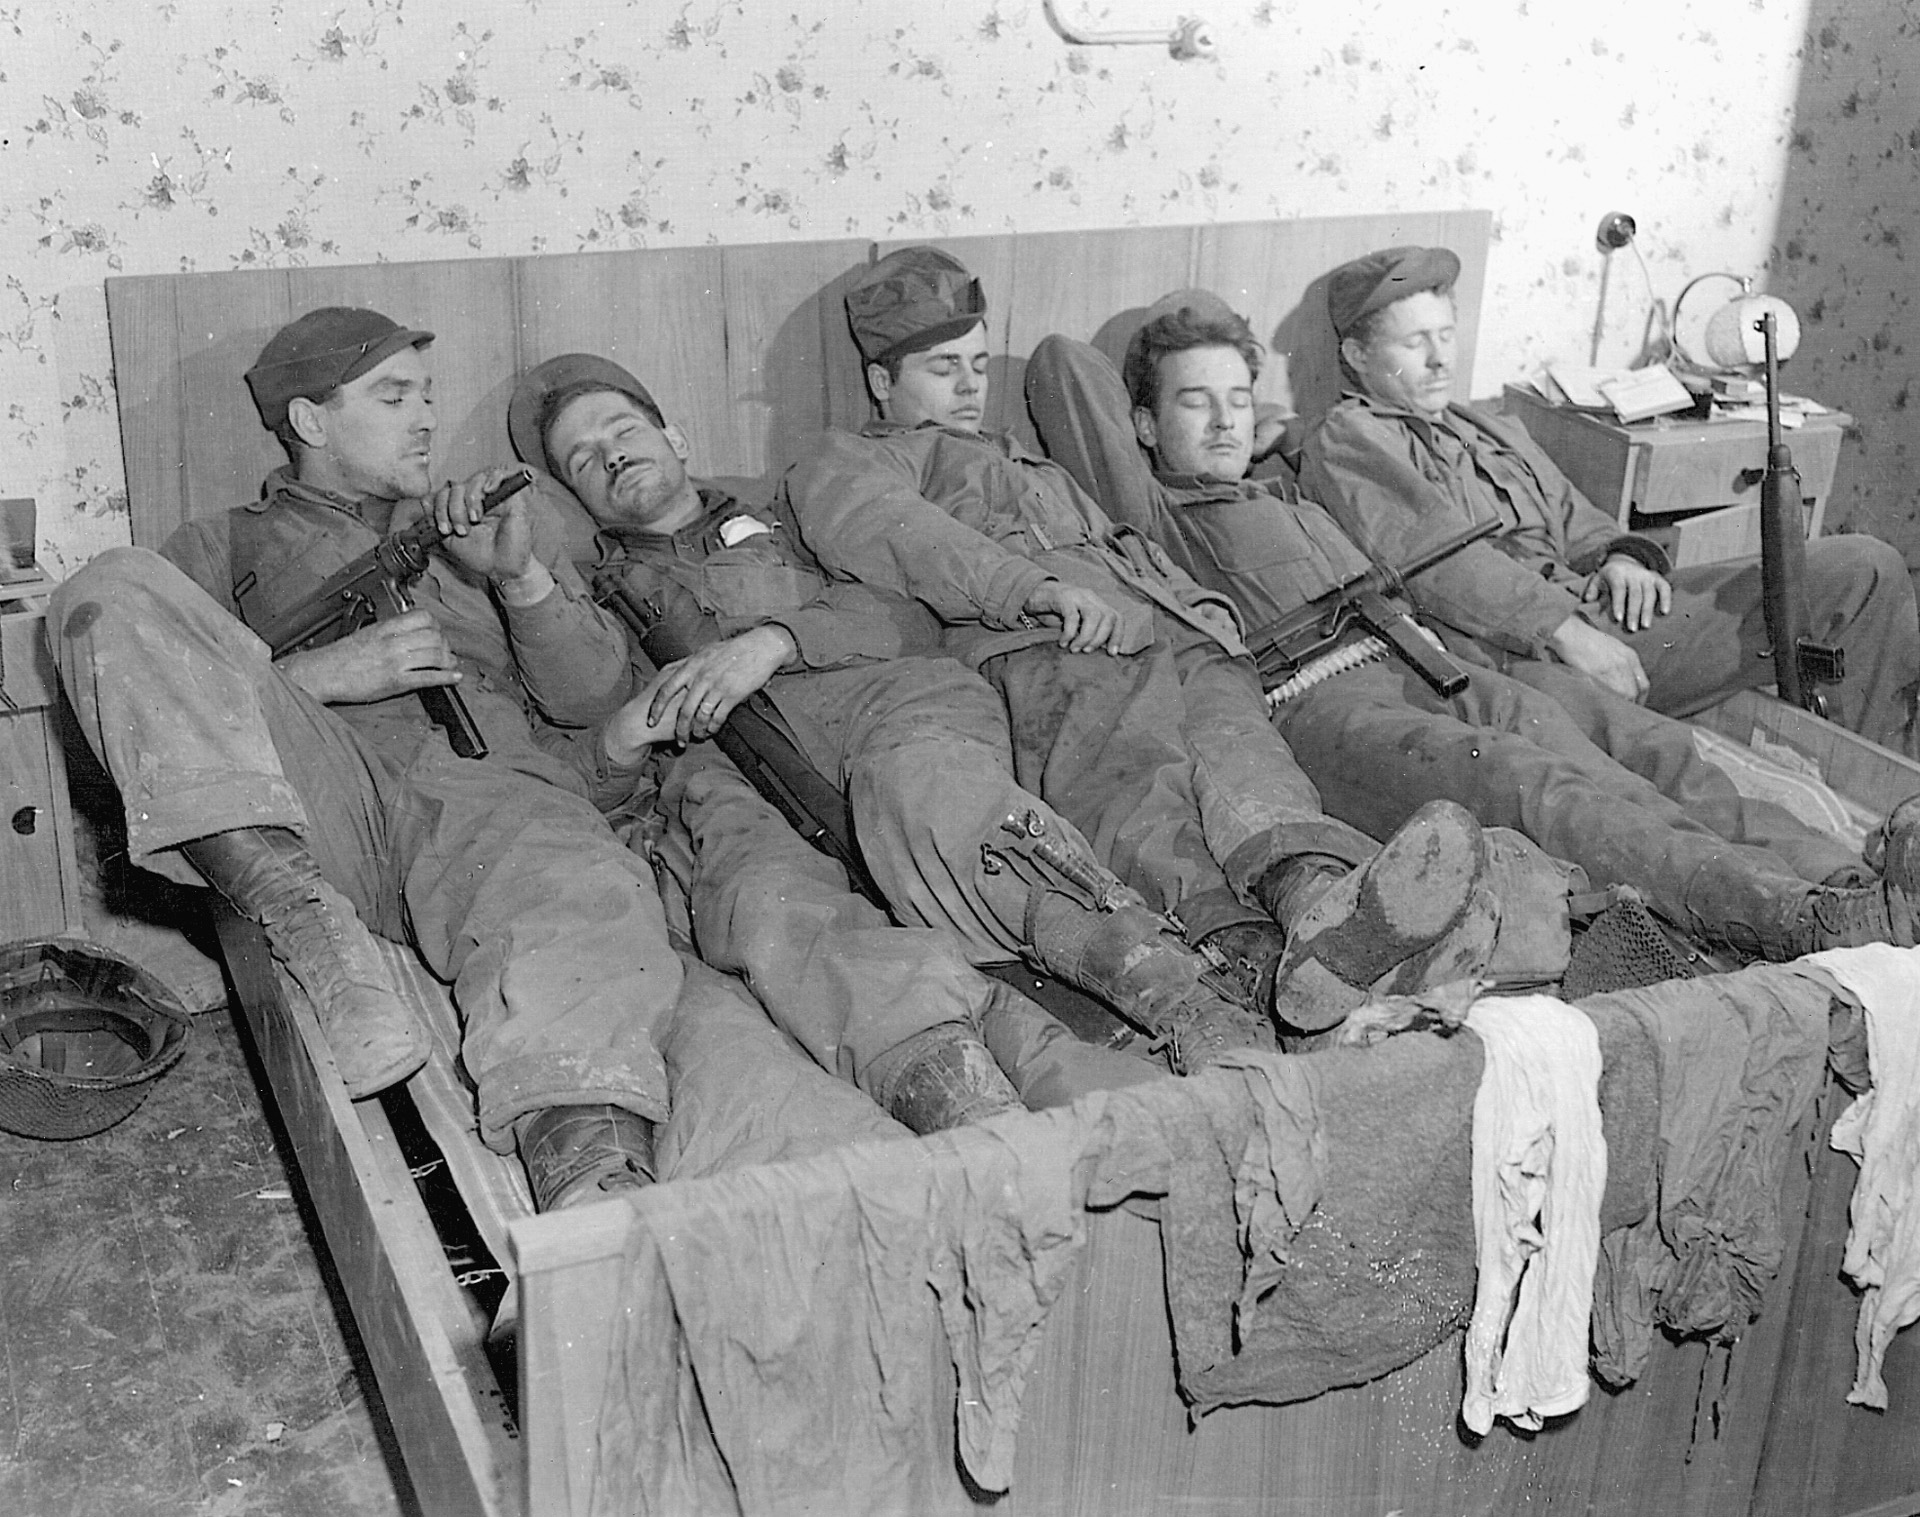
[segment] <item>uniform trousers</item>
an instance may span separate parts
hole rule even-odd
[[[1248,917],[1233,905],[1256,906],[1251,889],[1274,863],[1313,852],[1356,866],[1378,852],[1378,843],[1323,810],[1319,793],[1267,719],[1252,663],[1228,657],[1215,641],[1171,616],[1155,614],[1155,643],[1138,654],[1068,653],[1048,643],[987,659],[981,671],[1004,697],[1010,715],[1016,775],[1080,827],[1117,873],[1156,906],[1181,912],[1192,938]]]
[[[1427,801],[1448,797],[1466,806],[1485,824],[1515,827],[1552,854],[1582,866],[1595,885],[1633,884],[1656,910],[1713,938],[1741,928],[1783,948],[1796,907],[1815,883],[1858,861],[1844,844],[1808,826],[1775,804],[1740,797],[1726,777],[1694,753],[1686,727],[1616,699],[1603,712],[1611,726],[1600,736],[1612,753],[1635,756],[1631,763],[1608,756],[1561,704],[1493,671],[1475,668],[1467,692],[1443,701],[1410,669],[1396,661],[1365,666],[1328,679],[1277,709],[1274,722],[1319,788],[1332,812],[1384,836]]]
[[[1163,1071],[1129,1055],[1080,1042],[1014,990],[974,969],[959,938],[942,928],[900,926],[852,888],[841,865],[807,843],[711,744],[696,744],[671,764],[659,802],[669,824],[658,853],[686,895],[694,938],[704,961],[743,978],[772,1019],[818,1066],[865,1090],[873,1062],[916,1034],[946,1024],[962,1024],[984,1038],[1027,1105],[1034,1108],[1064,1104],[1087,1092],[1157,1078]]]
[[[1846,679],[1820,688],[1837,723],[1895,751],[1914,757],[1914,676],[1920,668],[1920,628],[1912,584],[1902,554],[1877,538],[1848,535],[1813,539],[1807,543],[1806,580],[1810,639],[1843,649]],[[1688,718],[1741,690],[1772,688],[1775,676],[1765,618],[1758,558],[1684,567],[1673,574],[1673,609],[1639,632],[1623,634],[1610,623],[1606,629],[1635,649],[1649,680],[1648,708],[1672,717]],[[1598,686],[1562,663],[1515,658],[1505,671],[1578,709]]]

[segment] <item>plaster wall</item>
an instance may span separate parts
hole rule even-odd
[[[102,288],[107,275],[858,235],[873,238],[1488,206],[1496,216],[1475,394],[1553,357],[1621,363],[1638,351],[1650,309],[1700,269],[1765,270],[1788,158],[1802,57],[1834,51],[1807,34],[1806,0],[1622,0],[1598,10],[1538,0],[1351,0],[1335,7],[1260,0],[1057,0],[1058,12],[1086,25],[1167,27],[1189,5],[1206,19],[1218,55],[1179,63],[1163,47],[1073,47],[1051,28],[1039,0],[840,0],[805,10],[767,0],[349,0],[333,4],[0,0],[0,495],[38,499],[42,557],[60,571],[129,536]],[[1611,208],[1639,218],[1638,252],[1615,258],[1599,325],[1602,266],[1593,229]]]

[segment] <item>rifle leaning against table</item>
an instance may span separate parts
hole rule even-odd
[[[1392,653],[1401,657],[1440,697],[1453,698],[1468,686],[1469,676],[1397,601],[1407,581],[1499,529],[1497,519],[1477,523],[1394,568],[1378,564],[1253,632],[1247,639],[1270,705],[1276,705],[1333,675]]]

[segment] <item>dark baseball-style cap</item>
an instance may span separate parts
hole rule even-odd
[[[244,376],[265,426],[277,432],[285,422],[290,400],[302,397],[321,402],[336,389],[367,372],[404,347],[423,347],[434,340],[431,332],[404,328],[378,312],[361,308],[325,307],[308,312],[279,330],[268,342],[253,367]]]
[[[924,245],[902,249],[888,255],[858,276],[847,290],[845,301],[852,333],[866,363],[884,363],[896,357],[930,348],[965,334],[985,316],[986,303],[978,281],[954,257],[936,248]]]
[[[515,453],[522,461],[555,473],[547,457],[544,432],[552,417],[550,409],[556,397],[566,392],[587,393],[594,389],[622,392],[638,401],[657,426],[665,426],[663,414],[646,387],[624,367],[598,355],[571,352],[544,361],[519,376],[508,407],[508,433]]]
[[[1337,268],[1327,278],[1328,313],[1336,335],[1343,340],[1360,320],[1401,300],[1423,292],[1451,289],[1462,267],[1459,258],[1449,248],[1404,246],[1372,252]]]

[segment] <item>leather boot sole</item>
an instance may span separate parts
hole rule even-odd
[[[1365,999],[1366,989],[1400,966],[1431,949],[1465,918],[1485,866],[1486,848],[1478,822],[1458,804],[1441,800],[1422,807],[1369,862],[1335,883],[1295,924],[1294,936],[1279,971],[1274,1008],[1276,1017],[1289,1027],[1314,1033],[1335,1024]]]

